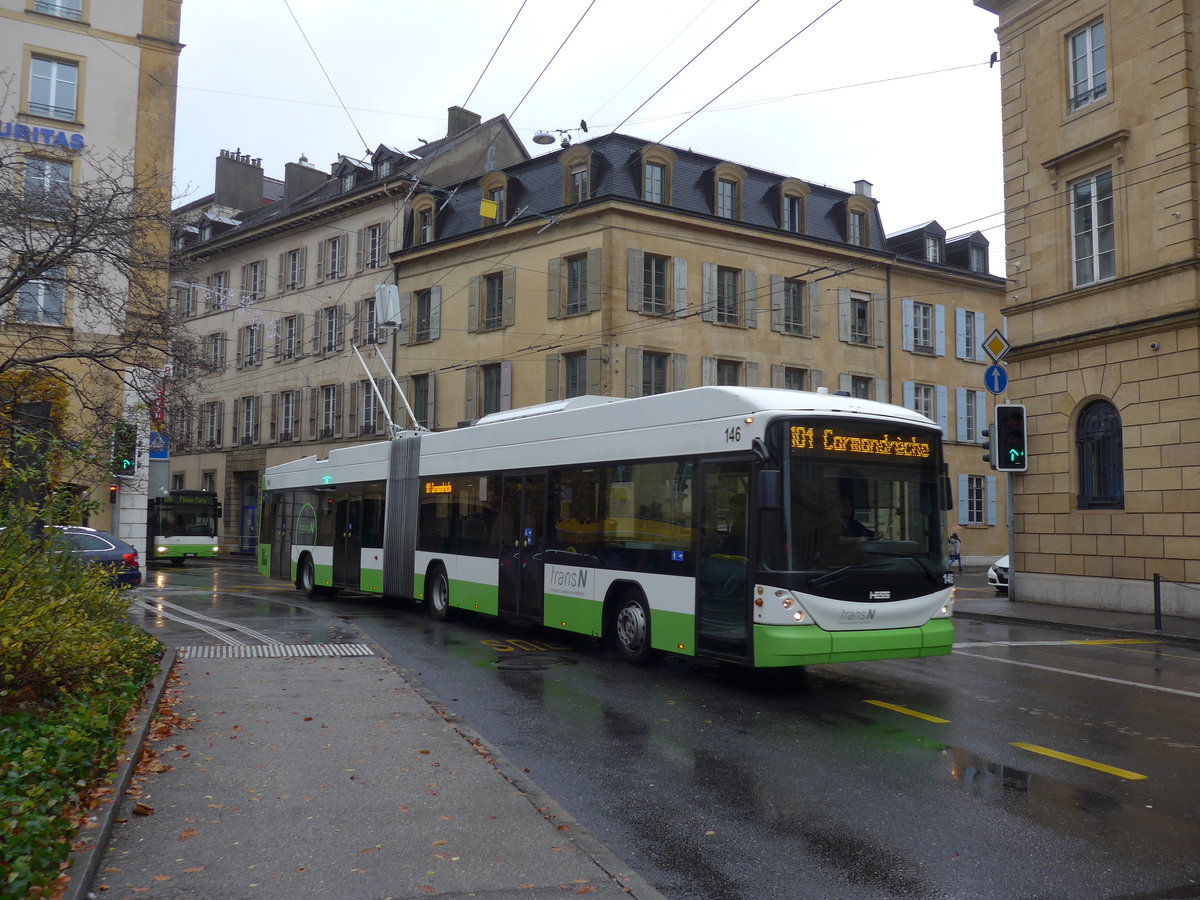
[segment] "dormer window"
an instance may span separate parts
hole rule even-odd
[[[355,176],[353,172],[349,172],[341,175],[341,188],[342,192],[347,192],[353,189],[355,182]]]
[[[848,242],[855,245],[864,246],[868,243],[868,232],[866,216],[864,212],[860,211],[850,211],[848,219]]]
[[[673,168],[677,158],[676,154],[668,148],[657,145],[648,145],[641,150],[641,199],[646,202],[671,205],[671,185]]]
[[[392,172],[392,161],[389,159],[381,159],[376,163],[375,172],[377,178],[381,179],[389,177]]]
[[[971,245],[969,248],[969,265],[970,271],[977,273],[986,273],[988,270],[988,255],[985,247],[977,245]]]
[[[418,245],[429,243],[436,239],[436,199],[432,196],[427,194],[419,197],[413,204],[413,234],[412,245]]]
[[[926,235],[924,239],[924,258],[927,262],[936,263],[940,263],[944,262],[943,242],[941,238],[935,235]]]
[[[564,176],[564,205],[576,204],[591,199],[591,150],[586,147],[569,148],[563,153],[561,160]]]
[[[480,214],[483,225],[499,224],[506,221],[507,215],[506,203],[507,199],[507,176],[501,172],[490,172],[480,180],[481,195],[481,203]]]
[[[717,165],[713,172],[714,179],[713,190],[713,213],[722,218],[737,220],[742,218],[742,187],[746,178],[746,172],[738,166],[728,163]]]
[[[808,193],[808,187],[802,182],[792,179],[788,179],[780,184],[780,205],[779,216],[780,226],[783,230],[794,233],[804,233],[806,226],[805,217]]]

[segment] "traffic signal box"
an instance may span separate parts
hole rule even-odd
[[[995,408],[994,439],[992,457],[992,465],[997,471],[1018,472],[1026,472],[1028,465],[1026,414],[1026,408],[1019,404],[998,404]]]
[[[112,473],[118,475],[132,475],[136,472],[137,460],[137,433],[136,426],[130,423],[122,421],[114,425],[113,440]]]

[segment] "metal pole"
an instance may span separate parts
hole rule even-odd
[[[1153,579],[1155,632],[1162,632],[1161,595],[1161,574],[1155,573]]]

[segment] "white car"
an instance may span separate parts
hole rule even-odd
[[[995,562],[988,570],[987,577],[988,584],[994,588],[998,593],[1008,593],[1009,571],[1010,563],[1009,556],[1006,555]]]

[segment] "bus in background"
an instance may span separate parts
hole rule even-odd
[[[258,561],[261,574],[291,580],[302,590],[331,593],[342,587],[423,601],[435,619],[463,610],[529,621],[611,641],[624,658],[640,665],[663,651],[764,667],[949,654],[952,642],[952,583],[945,557],[945,513],[949,500],[938,425],[906,408],[831,394],[733,387],[704,387],[641,398],[582,397],[486,416],[473,426],[437,433],[406,433],[389,442],[351,447],[270,467],[265,474]]]
[[[166,497],[151,498],[149,502],[147,533],[148,537],[147,556],[149,560],[169,560],[174,566],[182,566],[186,558],[216,558],[219,554],[219,538],[222,509],[216,493],[203,491],[171,490]]]

